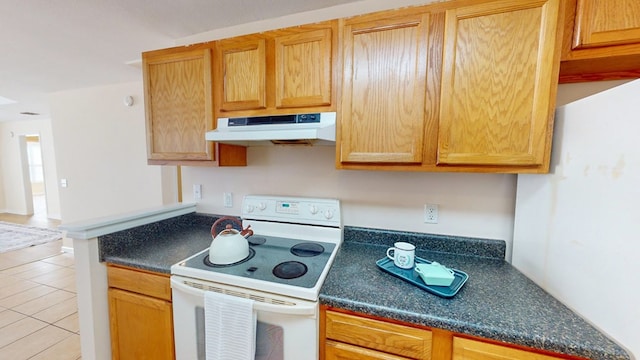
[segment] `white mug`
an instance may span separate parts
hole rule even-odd
[[[415,245],[405,242],[394,242],[394,247],[388,248],[386,253],[388,258],[394,261],[394,265],[400,268],[405,269],[411,269],[414,265],[415,249]],[[390,253],[393,252],[393,254]]]

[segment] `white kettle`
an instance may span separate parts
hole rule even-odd
[[[249,244],[247,240],[249,236],[253,235],[253,231],[248,227],[240,231],[233,229],[231,224],[227,225],[226,228],[216,234],[216,227],[224,221],[232,221],[238,224],[242,229],[242,224],[236,217],[220,217],[212,226],[211,231],[213,240],[209,249],[209,261],[214,264],[219,265],[228,265],[242,260],[249,256]]]

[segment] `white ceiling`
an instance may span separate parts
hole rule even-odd
[[[0,96],[15,100],[16,104],[0,105],[0,121],[10,121],[50,117],[45,95],[53,92],[141,80],[141,71],[139,65],[130,65],[140,60],[140,52],[174,46],[176,40],[212,30],[357,1],[353,0],[3,0],[0,16]],[[36,112],[38,116],[21,115],[20,112]]]

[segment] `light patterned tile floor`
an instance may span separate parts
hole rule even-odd
[[[62,240],[0,254],[0,359],[20,360],[25,359],[45,359],[76,360],[81,358],[75,282],[75,271],[73,254],[61,253]],[[45,227],[54,227],[58,224],[53,221],[6,214],[0,214],[0,220]]]

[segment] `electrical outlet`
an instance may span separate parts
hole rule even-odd
[[[233,207],[233,197],[232,193],[228,192],[223,193],[223,197],[224,207]]]
[[[193,199],[196,200],[201,200],[202,198],[202,185],[200,184],[194,184],[193,187]]]
[[[424,207],[424,222],[427,223],[437,224],[438,222],[438,205],[436,204],[426,204]]]

